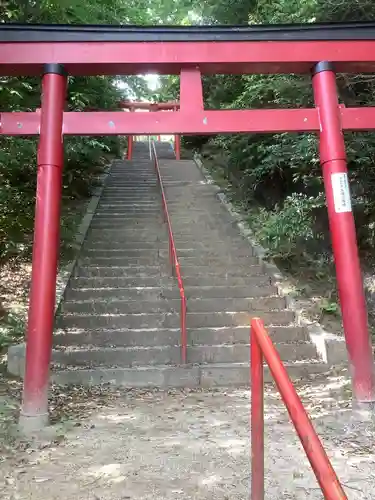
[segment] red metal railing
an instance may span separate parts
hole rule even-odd
[[[161,192],[164,216],[165,221],[167,225],[169,237],[169,256],[172,272],[172,273],[177,279],[181,301],[180,317],[181,323],[181,356],[182,364],[186,364],[187,360],[187,342],[186,319],[186,313],[187,309],[185,292],[178,259],[173,234],[172,227],[167,204],[163,182],[162,180],[154,141],[152,141],[151,152],[153,157],[155,168],[159,183]]]
[[[326,500],[341,500],[348,499],[329,460],[298,395],[276,350],[268,334],[261,319],[255,318],[251,320],[251,446],[252,450],[251,471],[251,500],[264,500],[264,420],[263,381],[263,356],[267,363],[305,451]]]

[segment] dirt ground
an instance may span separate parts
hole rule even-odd
[[[226,390],[202,391],[172,390],[168,392],[136,390],[124,391],[102,388],[99,399],[81,390],[79,394],[79,411],[73,418],[53,426],[49,433],[26,445],[17,436],[13,451],[4,456],[0,468],[0,496],[2,500],[76,500],[221,499],[249,499],[250,465],[249,421],[250,396],[248,390]],[[346,372],[327,378],[318,378],[298,384],[298,390],[326,447],[327,451],[350,500],[374,498],[375,484],[375,427],[370,422],[358,423],[351,412]],[[266,386],[265,406],[266,438],[266,499],[319,499],[323,497],[286,412],[274,387]],[[64,389],[65,404],[72,399],[68,390]]]

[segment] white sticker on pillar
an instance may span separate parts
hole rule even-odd
[[[336,213],[343,213],[352,211],[351,201],[348,177],[347,173],[331,173],[331,179],[334,201],[334,207]]]

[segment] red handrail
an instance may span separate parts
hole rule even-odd
[[[262,321],[255,317],[251,322],[251,445],[252,449],[251,500],[264,500],[264,422],[263,385],[263,356],[267,363],[305,451],[326,500],[341,500],[348,499],[331,464],[297,393],[290,379],[278,353],[269,337]]]
[[[154,161],[155,168],[159,183],[161,192],[165,222],[167,223],[169,238],[169,257],[173,275],[176,276],[179,288],[181,303],[180,317],[181,321],[181,354],[182,364],[186,364],[187,360],[187,342],[186,319],[186,312],[187,308],[186,303],[186,299],[183,282],[181,274],[179,261],[178,259],[173,235],[172,226],[168,210],[164,187],[161,175],[154,141],[152,141],[152,146],[151,150]]]

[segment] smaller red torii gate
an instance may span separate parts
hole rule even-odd
[[[131,113],[138,109],[139,110],[146,110],[150,112],[166,111],[170,111],[174,112],[179,110],[180,106],[179,102],[175,102],[173,101],[157,103],[152,103],[141,101],[131,101],[125,100],[119,102],[119,108],[128,109]],[[174,147],[176,159],[179,160],[181,159],[181,150],[180,135],[175,133],[174,138]],[[134,135],[128,135],[127,159],[130,160],[132,159],[133,151],[133,145]],[[157,136],[160,141],[160,134]]]

